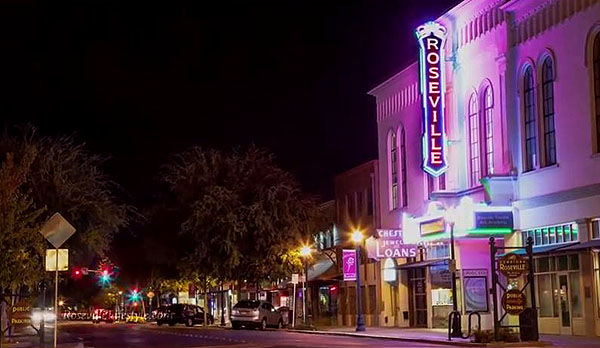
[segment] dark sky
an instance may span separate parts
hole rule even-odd
[[[90,0],[37,2],[24,0],[8,0],[0,4],[0,110],[4,126],[32,122],[46,135],[75,133],[77,140],[87,143],[90,150],[111,157],[106,169],[124,188],[134,203],[143,205],[149,200],[152,182],[160,165],[172,154],[193,145],[226,149],[252,143],[267,147],[277,155],[279,163],[297,176],[306,190],[330,199],[333,175],[377,156],[374,99],[365,93],[418,57],[413,29],[424,21],[435,18],[459,1],[454,0],[276,1],[126,1]]]

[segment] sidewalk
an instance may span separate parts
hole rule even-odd
[[[290,331],[306,333],[350,336],[359,337],[385,339],[414,342],[442,344],[457,346],[470,346],[477,347],[486,346],[485,344],[473,343],[468,339],[463,339],[453,338],[452,341],[448,341],[448,333],[447,329],[396,328],[374,327],[367,327],[366,332],[356,332],[354,327],[342,326],[320,326],[313,331],[288,329]],[[546,335],[540,335],[540,342],[532,342],[508,343],[503,346],[523,347],[524,345],[531,346],[545,346],[568,347],[600,347],[600,337],[572,336]],[[504,344],[492,343],[493,347]]]

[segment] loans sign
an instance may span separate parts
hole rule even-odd
[[[413,244],[404,244],[402,230],[384,229],[377,229],[378,238],[371,237],[366,240],[366,244],[367,254],[369,258],[377,260],[384,258],[403,258],[416,257],[417,255],[418,246]]]
[[[416,33],[420,47],[420,86],[423,104],[424,115],[422,147],[423,153],[423,170],[433,176],[438,176],[444,173],[447,169],[445,123],[445,107],[444,98],[445,94],[444,71],[445,64],[444,47],[446,39],[446,28],[435,22],[428,22],[417,28]]]

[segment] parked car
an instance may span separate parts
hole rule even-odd
[[[95,309],[92,314],[92,322],[97,324],[103,321],[107,323],[113,323],[115,318],[114,319],[114,314],[112,310],[102,309]]]
[[[240,329],[241,327],[252,328],[258,327],[262,330],[264,330],[268,327],[284,328],[284,321],[280,312],[276,310],[274,306],[270,302],[254,300],[241,300],[233,307],[231,315],[232,327],[234,329]]]
[[[156,321],[159,326],[166,323],[170,326],[174,326],[176,324],[184,324],[189,327],[198,324],[204,324],[204,311],[201,307],[189,304],[174,304],[169,306],[162,306],[157,310],[156,317]],[[214,324],[214,317],[209,313],[207,313],[207,320],[208,324]]]

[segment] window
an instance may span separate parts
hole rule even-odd
[[[357,217],[360,218],[363,216],[364,209],[363,208],[363,192],[356,192],[357,211]]]
[[[402,191],[401,189],[402,197],[402,206],[405,207],[408,205],[408,199],[407,176],[407,170],[406,147],[406,142],[405,131],[403,127],[401,130],[400,140],[401,160],[401,177]]]
[[[537,141],[536,136],[537,132],[536,128],[535,111],[535,101],[534,84],[533,69],[530,65],[525,71],[524,78],[524,113],[525,137],[524,170],[526,172],[534,169],[536,164],[536,153]]]
[[[367,214],[368,216],[372,216],[374,211],[374,206],[373,191],[372,184],[369,186],[367,190]]]
[[[598,309],[597,314],[598,312],[598,316],[600,319],[600,254],[596,253],[593,253],[594,263],[594,274],[596,290],[596,304]]]
[[[398,161],[397,136],[395,131],[392,131],[390,135],[390,142],[389,146],[390,152],[390,158],[389,162],[390,166],[390,182],[391,189],[390,206],[392,211],[398,208]]]
[[[438,177],[438,189],[441,190],[446,190],[446,174],[444,173]]]
[[[470,98],[468,110],[469,145],[470,165],[470,186],[473,187],[480,185],[481,173],[480,150],[479,138],[480,134],[479,127],[479,112],[477,98],[475,93],[473,93]]]
[[[574,241],[578,241],[578,229],[577,224],[573,223],[566,224],[523,231],[521,236],[522,238],[522,246],[527,246],[527,237],[532,237],[534,246],[548,245]]]
[[[600,152],[600,33],[595,38],[593,48],[593,76],[594,84],[595,106],[595,113],[596,147],[596,152]]]
[[[429,175],[430,174],[425,174],[427,178],[427,186],[428,198],[430,198],[434,190],[434,181],[433,176]]]
[[[543,62],[542,71],[542,95],[543,111],[544,155],[544,166],[556,164],[556,148],[554,111],[554,95],[553,84],[554,80],[553,73],[553,64],[551,58],[547,57]]]
[[[489,86],[485,89],[484,96],[484,108],[483,112],[484,120],[484,131],[485,137],[484,142],[486,165],[486,175],[491,175],[494,171],[494,166],[493,153],[494,149],[493,142],[493,94],[491,86]]]
[[[600,220],[597,219],[592,221],[592,238],[595,239],[599,239],[600,237]]]

